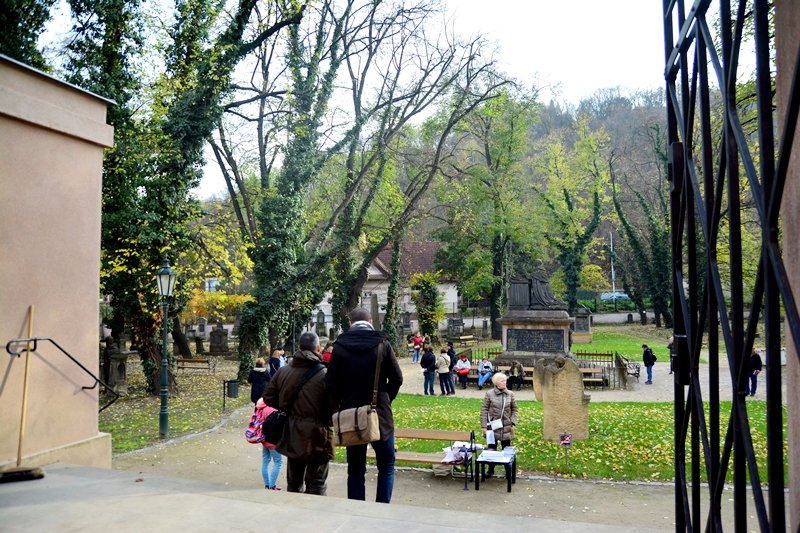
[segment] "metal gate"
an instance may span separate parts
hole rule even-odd
[[[724,485],[733,486],[732,511],[737,532],[759,527],[761,531],[786,531],[781,364],[768,364],[766,370],[767,480],[759,474],[745,395],[747,368],[759,322],[763,325],[767,361],[780,361],[782,323],[800,340],[800,319],[788,282],[779,244],[779,213],[800,102],[798,79],[800,56],[795,64],[780,146],[774,137],[770,28],[772,3],[764,0],[734,2],[734,12],[729,1],[696,0],[688,7],[685,0],[663,0],[667,94],[673,269],[673,285],[677,372],[675,376],[675,498],[677,531],[722,531],[721,506],[731,509],[731,503],[722,499]],[[742,264],[742,216],[751,216],[754,209],[762,231],[757,280],[745,299]],[[741,58],[756,66],[755,100],[737,104],[736,72]],[[710,378],[708,391],[702,389],[698,374],[702,343],[707,343]],[[731,380],[733,391],[733,405],[720,401],[720,380]],[[744,51],[742,35],[753,35],[755,53]],[[756,508],[756,523],[747,523],[747,502]],[[710,7],[718,10],[718,27],[706,18]],[[729,257],[716,256],[720,241],[730,248]],[[757,152],[751,152],[747,141],[757,137]],[[711,112],[714,102],[724,110],[718,115]],[[721,260],[730,267],[721,277]],[[722,115],[721,124],[714,126],[713,118]],[[719,366],[726,358],[729,370]],[[741,116],[747,111],[745,127]],[[786,320],[781,315],[781,299]]]

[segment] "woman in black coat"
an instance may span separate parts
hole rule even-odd
[[[257,403],[258,399],[262,397],[265,390],[266,386],[270,379],[270,375],[267,369],[265,360],[260,357],[255,360],[255,367],[250,372],[247,381],[251,386],[251,392],[250,396],[253,403]]]
[[[423,369],[424,377],[424,391],[425,395],[435,395],[434,389],[434,385],[436,374],[436,357],[430,344],[424,344],[422,357],[420,361],[420,365]]]

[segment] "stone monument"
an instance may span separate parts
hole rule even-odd
[[[535,276],[528,280],[511,280],[508,296],[508,311],[499,321],[502,327],[502,342],[505,350],[496,359],[497,364],[509,364],[516,359],[525,367],[533,368],[539,359],[568,356],[570,328],[572,320],[566,311],[566,304],[554,298],[544,276]],[[537,391],[537,399],[541,399]]]
[[[534,387],[538,397],[541,393],[544,409],[543,437],[547,440],[559,440],[561,433],[571,433],[573,440],[585,440],[589,437],[588,424],[588,405],[591,397],[585,393],[580,370],[573,358],[559,356],[551,359],[538,359],[535,368],[535,380]]]
[[[210,332],[210,341],[209,354],[227,354],[229,350],[228,343],[228,334],[224,327],[223,321],[219,321],[214,329]]]
[[[127,370],[127,360],[129,355],[137,353],[135,352],[121,350],[119,346],[111,336],[106,336],[106,347],[104,353],[108,363],[108,385],[116,392],[121,395],[128,395]]]
[[[584,307],[580,307],[575,311],[574,326],[574,330],[572,338],[573,342],[579,344],[592,342],[592,331],[591,327],[592,317],[591,319],[592,314],[590,310]]]

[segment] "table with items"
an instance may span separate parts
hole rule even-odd
[[[505,472],[505,476],[507,483],[507,492],[511,492],[512,488],[512,484],[516,483],[516,456],[514,447],[505,447],[502,451],[492,450],[485,450],[476,458],[476,465],[479,469],[475,476],[475,490],[480,490],[480,482],[485,480],[485,465],[503,465]]]

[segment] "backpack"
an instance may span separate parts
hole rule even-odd
[[[248,424],[248,426],[245,432],[245,438],[248,443],[255,444],[267,442],[263,433],[263,424],[267,418],[277,410],[264,404],[263,399],[259,399],[254,412]]]
[[[255,444],[263,442],[264,438],[262,431],[262,425],[265,417],[263,416],[264,410],[256,409],[251,418],[245,433],[245,438],[248,443]]]

